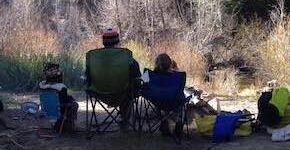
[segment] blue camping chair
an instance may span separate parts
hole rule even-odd
[[[145,113],[143,119],[139,123],[139,129],[142,129],[145,124],[145,122],[148,127],[150,133],[155,133],[160,127],[162,121],[166,120],[172,116],[177,113],[181,120],[184,125],[185,121],[183,115],[185,108],[185,104],[190,100],[186,98],[183,91],[185,86],[186,78],[186,72],[175,72],[164,74],[160,74],[145,68],[144,72],[148,71],[149,77],[150,79],[148,83],[144,83],[141,93],[142,98],[141,104],[145,105]],[[156,118],[152,117],[149,111],[153,112]],[[188,132],[188,125],[187,130]]]
[[[40,95],[40,101],[41,109],[39,115],[39,132],[40,130],[40,125],[41,127],[40,119],[43,118],[50,121],[49,122],[53,125],[57,120],[61,118],[62,120],[61,125],[59,130],[59,134],[61,134],[63,129],[64,122],[66,118],[65,118],[67,110],[67,107],[64,114],[64,116],[61,116],[60,108],[59,95],[57,91],[53,89],[42,89]]]

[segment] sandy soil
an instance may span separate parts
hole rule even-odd
[[[133,132],[119,132],[102,134],[97,135],[91,140],[86,140],[86,136],[85,132],[78,132],[72,135],[63,135],[63,136],[51,139],[42,139],[38,137],[37,130],[35,130],[37,123],[33,116],[25,116],[21,111],[19,105],[21,102],[28,101],[32,101],[39,102],[38,95],[32,94],[20,94],[0,93],[0,96],[5,97],[6,111],[1,116],[6,119],[7,125],[16,128],[13,130],[0,130],[0,149],[7,149],[12,150],[21,149],[20,147],[15,145],[9,138],[2,136],[7,135],[11,136],[13,140],[28,149],[68,150],[79,150],[83,149],[92,150],[96,149],[100,150],[111,149],[116,149],[125,150],[130,149],[134,150],[138,149],[143,150],[147,149],[158,150],[168,149],[193,150],[206,150],[210,148],[216,150],[249,150],[253,149],[260,150],[281,150],[290,149],[290,142],[276,143],[271,142],[270,136],[264,133],[256,133],[246,138],[237,138],[232,142],[224,143],[217,145],[213,145],[209,139],[198,135],[193,129],[190,134],[190,138],[183,140],[182,145],[176,145],[172,138],[165,138],[159,135],[140,134]],[[221,101],[221,106],[222,110],[233,111],[238,110],[247,109],[254,113],[257,113],[256,105],[256,101],[254,97],[246,97],[242,98],[232,98],[228,101]],[[79,131],[84,131],[85,123],[85,97],[84,93],[77,92],[72,94],[73,96],[77,98],[80,107],[77,126]]]

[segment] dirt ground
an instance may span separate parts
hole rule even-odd
[[[233,141],[216,145],[212,144],[210,138],[201,137],[194,130],[190,132],[190,138],[183,140],[181,145],[176,145],[172,138],[166,138],[159,135],[141,134],[141,135],[132,131],[126,132],[119,132],[102,134],[98,134],[90,140],[86,140],[86,136],[85,132],[78,132],[72,135],[65,135],[50,139],[43,139],[39,138],[36,130],[37,124],[36,119],[32,116],[26,116],[20,111],[20,102],[31,101],[39,102],[39,97],[35,94],[22,94],[0,93],[0,96],[4,98],[6,108],[5,112],[0,115],[4,118],[8,126],[16,129],[12,130],[0,130],[0,150],[15,150],[24,148],[34,150],[42,149],[43,150],[79,150],[83,149],[90,150],[105,150],[109,149],[128,150],[141,150],[145,149],[158,150],[169,150],[173,149],[188,150],[205,150],[209,149],[216,150],[282,150],[290,149],[290,142],[277,143],[271,142],[270,136],[265,133],[256,133],[246,138],[237,138]],[[247,109],[254,113],[257,113],[255,97],[247,97],[238,100],[234,99],[227,101],[221,101],[221,106],[222,110],[235,111],[233,110]],[[80,106],[77,126],[79,131],[85,131],[85,97],[84,93],[74,92],[72,96],[76,97]],[[21,145],[14,144],[16,143]]]

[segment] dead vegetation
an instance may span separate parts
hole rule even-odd
[[[254,80],[254,86],[260,86],[268,80],[276,79],[285,84],[289,85],[288,72],[288,52],[289,46],[287,42],[289,30],[284,1],[279,0],[277,6],[270,15],[271,20],[265,21],[264,19],[256,18],[249,21],[240,21],[236,11],[228,11],[229,6],[224,4],[224,0],[218,0],[209,2],[202,0],[195,1],[185,0],[159,0],[155,1],[149,0],[121,0],[105,1],[89,0],[55,0],[49,1],[39,0],[11,1],[1,0],[0,5],[0,58],[0,69],[5,71],[0,73],[0,77],[6,81],[0,80],[0,86],[4,89],[10,89],[20,91],[33,91],[40,77],[38,73],[45,61],[55,61],[61,63],[68,76],[65,80],[70,85],[77,87],[83,85],[79,78],[84,72],[84,55],[87,50],[101,47],[101,35],[103,28],[112,27],[120,31],[123,44],[131,49],[142,67],[152,67],[154,58],[161,52],[168,52],[178,64],[181,70],[186,70],[189,79],[188,84],[197,86],[223,93],[238,93],[241,86],[239,84],[245,79],[250,78]],[[250,76],[240,78],[241,68],[250,72]],[[226,89],[218,91],[227,81]],[[218,70],[211,73],[212,70]]]

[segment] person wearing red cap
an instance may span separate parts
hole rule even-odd
[[[113,29],[110,28],[108,29],[104,32],[102,36],[103,42],[104,47],[119,47],[120,40],[119,38],[119,34],[118,32],[113,30]]]
[[[103,42],[103,46],[106,48],[120,48],[120,41],[119,34],[118,32],[113,30],[113,29],[110,28],[108,29],[104,32],[102,36]],[[139,64],[134,58],[133,61],[130,67],[130,74],[132,78],[137,78],[141,77],[141,74]]]
[[[120,42],[119,33],[110,28],[104,32],[102,36],[103,42],[103,46],[106,48],[120,48]],[[131,64],[130,65],[130,78],[134,85],[134,95],[137,95],[137,93],[140,88],[141,84],[139,81],[140,80],[134,80],[140,78],[141,76],[140,68],[138,62],[134,59],[133,59]],[[129,107],[132,100],[128,98],[127,100],[126,98],[120,106],[120,114],[122,119],[122,123],[120,125],[121,128],[127,128],[127,124],[129,116],[129,112],[130,108]]]

